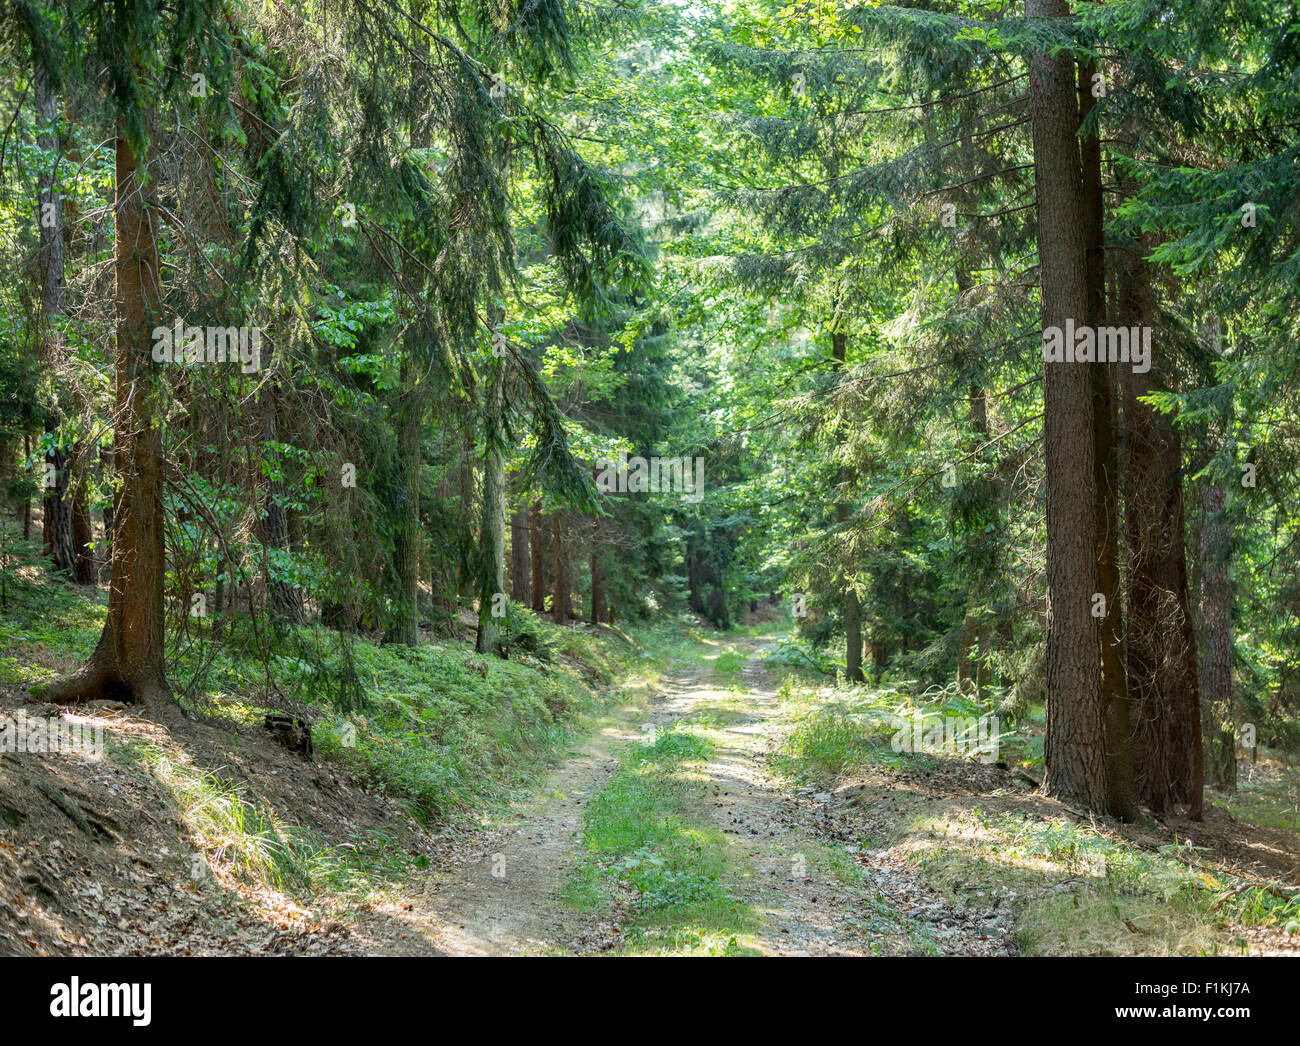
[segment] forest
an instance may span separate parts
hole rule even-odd
[[[1300,949],[1300,13],[1279,0],[865,0],[5,0],[0,23],[0,955],[68,957],[295,956],[1286,956]],[[41,1003],[54,1017],[104,1014],[111,1000],[76,986]]]

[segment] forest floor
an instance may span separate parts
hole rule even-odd
[[[767,659],[775,634],[721,635],[693,631],[672,646],[657,687],[625,692],[595,710],[530,785],[424,830],[392,799],[360,784],[330,759],[305,760],[256,728],[204,717],[162,725],[111,704],[59,711],[0,686],[0,712],[57,715],[106,727],[105,757],[91,760],[30,754],[0,756],[0,954],[705,954],[732,955],[1291,954],[1300,951],[1295,890],[1300,874],[1293,768],[1259,766],[1238,796],[1216,798],[1202,823],[1150,818],[1133,826],[1098,820],[1044,797],[1008,765],[893,753],[884,734],[851,703],[881,698],[795,679]],[[267,807],[312,833],[295,834],[258,819]]]

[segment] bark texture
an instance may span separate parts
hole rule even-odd
[[[1093,595],[1098,592],[1095,459],[1091,373],[1089,367],[1067,362],[1044,362],[1044,433],[1047,498],[1047,709],[1044,786],[1049,793],[1101,810],[1106,808],[1108,789],[1098,631],[1091,611]],[[1087,311],[1086,249],[1080,164],[1076,132],[1078,121],[1075,70],[1069,57],[1035,53],[1030,58],[1030,110],[1032,123],[1043,327],[1065,329],[1067,319],[1081,322]],[[1026,15],[1031,19],[1065,18],[1070,12],[1063,0],[1026,0]]]

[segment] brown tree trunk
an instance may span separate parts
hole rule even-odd
[[[982,602],[988,582],[988,568],[984,567],[978,572],[967,572],[967,609],[963,620],[958,661],[957,687],[959,692],[981,700],[987,680],[990,630],[982,623],[980,615],[971,609],[971,604]],[[968,453],[975,454],[987,440],[989,428],[989,403],[987,391],[981,383],[970,382],[967,389],[968,419],[973,438],[967,446]],[[955,284],[960,298],[974,286],[967,265],[967,258],[963,256],[955,266]],[[973,485],[974,495],[981,507],[995,497],[989,480],[979,480]],[[976,544],[984,539],[981,526],[977,525],[964,536],[964,549],[977,554]],[[976,555],[976,561],[984,564],[984,558]]]
[[[1154,360],[1152,370],[1143,374],[1123,369],[1125,428],[1125,488],[1129,559],[1127,575],[1129,606],[1126,649],[1137,791],[1140,801],[1158,813],[1182,805],[1193,819],[1201,816],[1203,767],[1196,648],[1187,592],[1181,442],[1168,416],[1158,414],[1141,399],[1158,388]],[[1124,323],[1131,327],[1151,327],[1154,307],[1142,246],[1126,252],[1128,271],[1124,286]]]
[[[92,544],[93,540],[93,532],[87,500],[87,480],[85,474],[87,468],[84,460],[79,467],[75,478],[72,506],[74,547],[76,556],[75,563],[75,577],[78,583],[84,585],[91,585],[97,582]]]
[[[279,472],[279,468],[272,470],[273,475],[267,479],[263,500],[264,516],[261,536],[265,550],[289,551],[289,531],[283,481],[274,475]],[[268,596],[268,604],[273,613],[288,621],[299,622],[302,618],[303,609],[299,591],[289,583],[272,577],[269,557],[263,554],[263,580]],[[274,446],[279,441],[276,394],[278,386],[275,376],[269,374],[262,386],[260,407],[264,446]],[[266,361],[260,361],[262,373],[266,373]]]
[[[530,599],[529,554],[529,523],[527,506],[521,501],[512,516],[510,525],[511,543],[511,598],[513,602],[522,606],[528,604]]]
[[[1200,680],[1203,728],[1211,778],[1216,787],[1232,791],[1236,786],[1236,728],[1232,704],[1231,669],[1232,637],[1232,588],[1229,569],[1231,554],[1231,530],[1225,515],[1226,493],[1221,485],[1215,484],[1201,488],[1201,502],[1204,515],[1201,534],[1201,604],[1204,641],[1200,665]]]
[[[978,699],[980,695],[976,682],[980,654],[971,652],[976,647],[979,630],[979,622],[968,610],[963,620],[958,656],[957,689],[962,695]]]
[[[986,689],[990,683],[991,667],[992,642],[993,630],[986,621],[981,620],[978,625],[976,637],[978,654],[976,661],[976,668],[975,679],[977,696],[982,699]]]
[[[1097,529],[1098,590],[1104,598],[1105,613],[1099,620],[1102,700],[1104,704],[1109,811],[1125,822],[1137,819],[1139,812],[1134,774],[1127,678],[1123,661],[1123,615],[1118,546],[1119,518],[1119,482],[1116,407],[1112,390],[1113,377],[1110,365],[1099,362],[1091,364]],[[1084,135],[1080,144],[1087,276],[1087,323],[1095,332],[1107,319],[1104,236],[1104,211],[1100,140],[1096,132]],[[1096,102],[1092,89],[1095,61],[1078,66],[1078,89],[1080,124],[1088,117]]]
[[[394,566],[398,581],[399,597],[394,606],[393,617],[385,637],[389,643],[415,647],[419,641],[419,554],[422,535],[419,512],[423,467],[421,437],[428,398],[427,390],[421,383],[422,371],[412,348],[407,345],[402,362],[402,389],[395,420],[397,430],[402,496],[400,518],[394,541]]]
[[[151,711],[159,710],[168,693],[164,670],[163,587],[165,565],[162,490],[164,481],[161,430],[158,424],[158,377],[153,365],[151,332],[161,296],[155,220],[140,181],[138,158],[123,128],[116,142],[116,181],[114,255],[116,282],[116,319],[114,443],[117,481],[108,617],[98,646],[81,672],[50,687],[49,699],[56,702],[107,697],[139,703]]]
[[[603,619],[604,593],[604,581],[599,544],[600,526],[598,518],[593,518],[591,535],[592,539],[590,555],[591,589],[591,620],[593,624],[599,624]]]
[[[31,535],[31,498],[24,495],[22,511],[22,530],[24,542],[29,540]],[[29,435],[24,434],[23,441],[25,459],[30,460],[31,454],[31,439]]]
[[[534,501],[530,509],[529,522],[529,539],[531,567],[532,609],[539,614],[545,611],[544,556],[544,541],[543,520],[540,501]]]
[[[65,267],[64,257],[63,202],[56,183],[56,172],[60,155],[60,142],[52,130],[59,116],[58,96],[51,85],[45,62],[38,55],[35,59],[33,80],[36,110],[43,129],[37,136],[37,146],[54,157],[41,172],[38,181],[38,213],[41,327],[45,350],[45,363],[55,389],[57,415],[63,416],[62,405],[57,403],[62,384],[63,344],[58,324],[64,313]],[[43,537],[45,552],[52,559],[55,569],[76,577],[76,552],[71,495],[71,455],[67,449],[59,447],[47,452],[43,505]],[[58,427],[58,418],[49,417],[45,426],[46,434],[54,440]]]
[[[856,590],[850,582],[848,571],[843,571],[841,578],[841,587],[845,634],[846,666],[846,679],[850,682],[864,682],[865,678],[862,671],[862,642],[860,618],[860,601]],[[845,330],[832,330],[832,356],[834,371],[839,374],[846,364],[848,335]],[[835,507],[835,518],[842,527],[849,521],[851,508],[843,495]],[[849,483],[850,477],[847,468],[841,468],[837,477],[839,486],[843,488]],[[840,426],[837,431],[836,439],[841,445],[849,438],[844,426]]]
[[[76,556],[71,498],[71,455],[67,449],[58,448],[47,452],[45,460],[45,495],[43,499],[43,537],[44,551],[51,559],[56,570],[66,572],[70,578],[76,574]],[[51,419],[46,422],[46,434],[57,439],[55,422]]]
[[[1050,793],[1103,811],[1108,806],[1104,710],[1101,689],[1098,630],[1091,613],[1093,595],[1098,592],[1095,456],[1090,368],[1072,362],[1044,362],[1044,433],[1047,497],[1047,709],[1044,788]],[[1030,107],[1033,138],[1043,328],[1065,329],[1067,320],[1080,321],[1087,312],[1086,248],[1080,163],[1077,140],[1078,108],[1073,62],[1069,57],[1035,53],[1030,58]],[[1065,18],[1070,12],[1064,0],[1026,0],[1026,14],[1032,21]]]
[[[1105,599],[1105,614],[1100,620],[1101,683],[1105,714],[1109,809],[1112,815],[1124,821],[1132,821],[1139,816],[1132,745],[1130,697],[1124,659],[1123,610],[1118,546],[1119,518],[1118,450],[1115,436],[1116,422],[1110,376],[1102,364],[1093,364],[1097,500],[1098,590]]]
[[[498,623],[492,613],[496,596],[504,597],[505,575],[505,512],[504,429],[505,419],[504,361],[495,361],[492,372],[487,379],[484,407],[484,452],[481,532],[482,581],[479,594],[479,613],[476,647],[478,654],[497,653],[499,641]]]
[[[686,559],[688,578],[688,605],[693,612],[703,613],[703,601],[700,594],[700,569],[698,551],[694,548],[693,543],[688,542],[688,548]]]
[[[862,668],[862,652],[863,648],[860,615],[860,603],[856,590],[850,587],[845,590],[844,606],[846,641],[846,679],[851,682],[865,682]]]
[[[553,515],[554,536],[553,550],[554,566],[552,598],[552,607],[553,619],[556,624],[566,624],[569,617],[569,575],[568,552],[565,537],[565,513],[561,511]]]
[[[459,451],[461,464],[458,470],[459,484],[458,494],[466,526],[472,530],[474,526],[474,507],[476,503],[476,471],[477,457],[472,423],[464,426]],[[469,555],[462,557],[457,585],[458,597],[476,597],[481,579],[477,559],[471,550]]]

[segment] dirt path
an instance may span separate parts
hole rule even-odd
[[[1013,949],[1002,930],[982,917],[954,909],[883,853],[862,850],[854,823],[831,808],[831,795],[807,786],[794,792],[777,780],[767,767],[784,727],[777,696],[765,681],[753,642],[741,674],[744,696],[689,686],[670,699],[684,716],[722,698],[739,707],[731,722],[721,728],[713,759],[702,768],[711,783],[713,818],[754,869],[742,896],[763,915],[762,927],[752,938],[755,948],[767,955],[1006,954]]]
[[[747,943],[754,950],[771,955],[1004,954],[1012,949],[1000,926],[951,908],[887,856],[860,849],[852,825],[830,811],[830,795],[782,786],[766,767],[783,725],[777,697],[764,681],[750,642],[740,689],[721,690],[698,682],[700,672],[686,669],[645,714],[625,711],[593,733],[532,795],[477,831],[446,840],[445,855],[437,866],[364,915],[358,932],[365,949],[384,954],[502,955],[600,953],[623,942],[616,916],[589,914],[567,907],[561,897],[566,872],[579,860],[586,802],[602,788],[616,768],[618,752],[645,728],[705,714],[715,743],[710,761],[689,768],[707,817],[724,833],[742,871],[733,887],[738,899],[760,914],[760,926]]]
[[[619,750],[638,736],[647,724],[663,725],[679,713],[674,708],[675,691],[671,691],[645,713],[623,708],[600,725],[528,798],[476,830],[447,838],[441,866],[414,882],[412,888],[375,906],[361,924],[361,937],[378,954],[515,955],[580,954],[604,951],[619,942],[620,932],[614,923],[573,911],[559,898],[565,872],[573,863],[581,844],[585,802],[599,791],[615,769]]]

